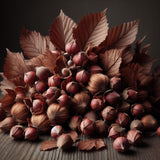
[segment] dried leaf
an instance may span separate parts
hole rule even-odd
[[[121,76],[123,77],[124,83],[129,87],[133,87],[131,88],[137,89],[138,82],[139,76],[141,73],[142,69],[140,65],[139,64],[131,63],[133,64],[128,64],[128,65],[120,69]]]
[[[15,84],[18,85],[22,85],[23,87],[24,83],[23,81],[24,73],[25,73],[30,70],[32,69],[28,66],[26,64],[23,56],[22,53],[13,53],[7,49],[7,55],[4,67],[4,74],[7,78],[7,79],[11,81]]]
[[[49,46],[52,50],[54,47],[51,43],[48,37],[43,36],[39,33],[35,31],[30,31],[28,30],[23,27],[20,39],[20,43],[24,53],[27,57],[32,58],[38,56],[39,54],[43,54],[45,51],[47,46]]]
[[[43,62],[45,67],[47,67],[50,71],[52,74],[54,71],[54,69],[56,65],[56,59],[57,59],[55,55],[47,48],[45,52]]]
[[[131,51],[129,50],[124,50],[122,53],[122,58],[121,56],[122,60],[122,65],[126,65],[130,63],[133,59],[133,55]]]
[[[57,141],[55,140],[48,140],[44,141],[41,145],[40,151],[41,150],[42,151],[46,151],[54,149],[58,148],[57,147]]]
[[[135,51],[136,52],[133,57],[133,62],[136,63],[140,64],[143,68],[143,72],[147,74],[150,73],[153,61],[153,60],[148,54],[147,56],[148,49],[150,45],[150,44],[145,45],[142,49],[141,46],[141,45],[145,37],[144,36],[141,40],[137,41]]]
[[[100,59],[102,63],[102,65],[104,68],[106,73],[109,77],[118,76],[120,74],[119,71],[119,70],[122,60],[121,56],[123,51],[122,49],[112,49],[105,52],[105,53],[100,55]]]
[[[15,90],[13,89],[17,86],[13,85],[15,84],[13,83],[6,78],[3,73],[0,73],[0,75],[1,75],[3,79],[0,83],[0,89],[2,94],[5,95],[7,93],[6,90],[7,89]]]
[[[104,41],[108,33],[108,25],[106,17],[106,8],[105,10],[99,13],[95,13],[89,14],[83,17],[78,24],[76,29],[75,27],[73,30],[73,37],[75,38],[76,42],[81,50],[86,50],[90,45],[94,47],[99,45],[102,41]]]
[[[79,140],[79,139],[78,135],[76,131],[70,131],[68,134],[70,135],[74,143],[75,142],[78,140]]]
[[[104,49],[102,50],[118,48],[123,48],[128,46],[132,44],[136,38],[137,32],[138,32],[138,28],[139,20],[134,20],[136,21],[127,22],[129,23],[124,23],[119,26],[115,26],[115,27],[110,29],[108,33],[108,35],[105,40],[105,41],[101,43],[100,47],[101,47]]]
[[[55,45],[56,48],[57,46],[57,49],[65,51],[65,44],[72,41],[73,39],[72,30],[75,26],[76,28],[76,23],[70,18],[64,14],[62,10],[61,9],[60,14],[52,24],[51,26],[50,35],[51,42]]]
[[[89,151],[94,149],[98,150],[103,148],[107,146],[105,145],[103,140],[101,139],[91,139],[89,140],[85,140],[78,143],[78,147],[80,150]]]

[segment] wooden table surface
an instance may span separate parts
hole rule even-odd
[[[40,146],[42,142],[42,141],[50,139],[52,139],[48,136],[41,136],[39,141],[37,142],[21,141],[16,141],[11,138],[10,138],[8,134],[1,133],[0,136],[0,160],[160,160],[160,137],[155,136],[149,137],[145,137],[142,145],[138,147],[134,147],[132,146],[128,152],[124,154],[120,153],[118,153],[113,149],[112,144],[113,144],[111,139],[109,138],[105,138],[104,140],[107,145],[106,149],[100,151],[88,152],[79,151],[76,147],[76,143],[74,146],[70,151],[66,152],[62,151],[58,149],[49,151],[40,151]],[[86,137],[81,137],[82,140]]]

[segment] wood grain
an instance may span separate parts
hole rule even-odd
[[[76,143],[70,151],[66,152],[63,151],[58,149],[49,151],[40,151],[40,144],[45,140],[52,139],[48,136],[41,136],[41,138],[38,142],[20,141],[16,141],[9,137],[9,136],[10,135],[1,133],[0,136],[0,160],[129,160],[156,160],[160,159],[160,138],[156,136],[150,137],[145,137],[142,145],[138,147],[134,147],[132,146],[128,152],[124,154],[120,153],[118,153],[113,149],[112,144],[112,140],[108,138],[104,138],[106,145],[107,143],[107,149],[101,150],[102,151],[86,152],[80,151],[75,147]],[[87,137],[82,136],[81,139],[85,139]]]

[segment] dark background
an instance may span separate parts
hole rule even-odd
[[[142,38],[145,34],[147,37],[144,43],[151,43],[151,46],[149,52],[150,55],[155,58],[160,58],[159,50],[160,42],[160,0],[78,0],[80,1],[72,0],[12,0],[5,0],[5,2],[0,2],[0,22],[1,20],[0,27],[0,71],[3,71],[4,60],[6,56],[5,48],[8,48],[12,51],[16,52],[21,50],[19,39],[22,27],[24,25],[27,29],[39,31],[43,35],[48,35],[51,24],[58,15],[59,15],[60,9],[63,9],[64,13],[72,18],[77,22],[83,16],[91,12],[98,12],[108,8],[107,13],[107,17],[110,27],[126,22],[136,19],[140,19],[140,24],[137,39]]]

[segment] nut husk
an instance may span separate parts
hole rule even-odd
[[[144,130],[144,126],[142,122],[141,121],[141,120],[136,119],[138,120],[133,120],[130,125],[130,129],[132,130],[137,129],[135,130],[139,130],[143,132]]]
[[[50,130],[51,126],[50,127],[50,122],[47,116],[48,115],[42,114],[38,115],[32,115],[31,120],[32,126],[38,129],[38,131],[44,133]]]
[[[9,132],[11,128],[15,125],[16,125],[16,122],[14,118],[12,117],[8,117],[4,119],[4,120],[0,122],[0,130],[2,130],[4,132]]]
[[[96,122],[95,120],[95,125],[96,131],[98,135],[105,135],[107,133],[108,125],[102,120],[97,120]]]
[[[87,92],[83,91],[82,92],[75,94],[72,100],[72,104],[71,108],[73,112],[80,114],[81,114],[85,113],[88,108],[90,100],[90,96]]]
[[[12,116],[16,118],[17,122],[22,123],[26,123],[27,121],[28,116],[29,118],[30,113],[28,109],[25,104],[21,103],[22,102],[18,102],[16,103],[12,106],[11,111]]]
[[[51,106],[50,104],[47,110],[47,115],[52,125],[62,124],[62,123],[66,122],[69,117],[69,113],[67,108],[65,106],[61,106],[61,105],[56,103],[52,103]]]
[[[94,94],[98,92],[104,92],[107,88],[109,81],[108,75],[107,77],[106,75],[99,73],[95,74],[92,74],[89,81],[88,86],[89,87],[87,87],[92,94]]]

